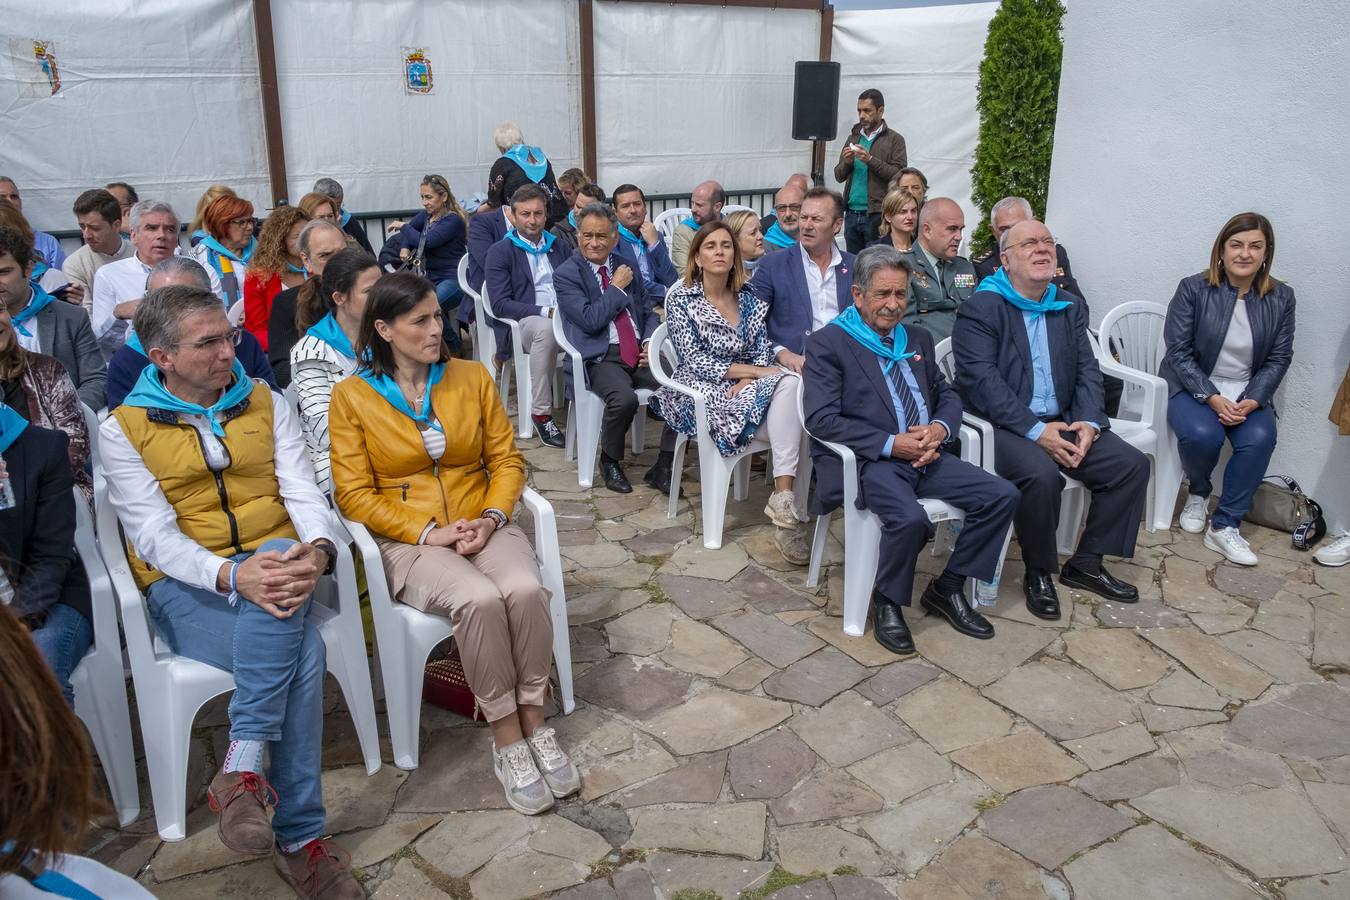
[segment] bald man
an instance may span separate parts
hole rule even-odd
[[[670,255],[677,271],[682,275],[685,269],[689,247],[698,229],[709,222],[719,218],[727,197],[725,190],[718,182],[709,180],[701,183],[693,189],[691,200],[691,214],[678,226],[673,235]]]
[[[1025,568],[1024,591],[1030,613],[1052,621],[1061,615],[1052,576],[1060,569],[1056,537],[1065,478],[1074,478],[1092,491],[1088,518],[1075,552],[1060,572],[1060,583],[1118,602],[1137,602],[1138,589],[1106,572],[1102,556],[1132,557],[1146,497],[1150,466],[1145,456],[1109,430],[1100,369],[1088,335],[1088,313],[1081,299],[1054,285],[1055,241],[1043,223],[1028,219],[1012,227],[1000,237],[1001,271],[982,282],[979,290],[960,307],[953,337],[957,386],[965,408],[994,425],[994,472],[1012,482],[1021,494],[1014,522]]]
[[[971,296],[976,286],[976,279],[970,259],[958,255],[965,225],[962,209],[951,198],[937,197],[926,202],[921,211],[918,226],[918,239],[909,252],[913,266],[909,287],[909,304],[903,320],[905,325],[925,327],[937,342],[951,336],[958,306]]]

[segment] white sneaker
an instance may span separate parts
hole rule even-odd
[[[528,815],[535,815],[543,812],[554,806],[554,796],[535,764],[530,747],[524,739],[499,750],[493,749],[494,774],[503,787],[508,804],[518,812]]]
[[[1205,530],[1208,513],[1208,498],[1190,494],[1179,517],[1179,523],[1183,531],[1194,534],[1198,534]]]
[[[527,740],[540,773],[555,798],[563,798],[581,789],[581,778],[575,765],[557,743],[555,730],[551,727],[541,727]]]
[[[772,523],[780,528],[796,528],[802,521],[798,518],[795,502],[795,497],[793,491],[779,491],[771,493],[764,511]]]
[[[1256,566],[1259,559],[1250,548],[1249,544],[1241,535],[1236,527],[1228,527],[1216,530],[1212,528],[1206,530],[1203,541],[1206,547],[1225,556],[1228,560],[1236,564],[1246,566]]]
[[[1350,562],[1350,531],[1346,531],[1337,536],[1331,543],[1318,550],[1314,555],[1315,562],[1325,566],[1336,567],[1343,566]]]

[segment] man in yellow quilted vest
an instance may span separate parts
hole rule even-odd
[[[129,559],[158,633],[177,653],[234,673],[236,688],[230,704],[230,743],[222,769],[210,784],[210,804],[219,814],[220,841],[238,853],[272,856],[277,873],[302,897],[359,898],[366,895],[346,865],[346,854],[324,838],[325,816],[320,784],[325,646],[308,609],[316,580],[332,568],[336,555],[330,509],[317,485],[301,431],[286,402],[263,382],[249,379],[234,354],[240,331],[230,325],[221,301],[210,291],[178,285],[153,290],[135,311],[134,328],[150,361],[128,396],[100,428],[101,455],[110,496],[130,545]],[[261,760],[270,742],[270,761],[265,774]],[[270,823],[266,806],[276,808]]]

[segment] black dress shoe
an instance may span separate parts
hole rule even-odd
[[[994,628],[982,615],[974,611],[961,589],[945,596],[936,589],[935,578],[925,590],[921,598],[921,606],[930,612],[943,616],[960,633],[979,639],[989,639],[994,637]]]
[[[631,493],[632,487],[620,463],[616,461],[602,458],[600,462],[600,470],[606,487],[612,491],[625,494]]]
[[[643,482],[664,494],[669,495],[671,487],[672,475],[672,467],[671,463],[659,460],[643,475]]]
[[[1061,612],[1052,577],[1048,575],[1038,575],[1024,577],[1024,589],[1027,609],[1033,615],[1041,619],[1053,621],[1060,618]]]
[[[1137,587],[1112,576],[1102,566],[1097,575],[1091,575],[1067,564],[1062,570],[1060,576],[1060,583],[1065,585],[1096,594],[1108,600],[1125,603],[1135,603],[1139,598]]]
[[[872,599],[871,615],[874,637],[879,644],[892,653],[903,656],[915,654],[915,645],[910,631],[904,619],[901,607],[874,593]]]
[[[553,418],[549,418],[543,421],[535,421],[534,425],[537,436],[546,446],[561,448],[565,446],[565,437]]]

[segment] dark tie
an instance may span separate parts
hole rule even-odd
[[[639,345],[631,316],[626,308],[619,313],[614,322],[619,342],[620,357],[624,364],[633,369],[637,366],[640,356]],[[610,287],[610,281],[607,265],[601,265],[598,270],[602,291]]]
[[[904,376],[904,371],[908,366],[907,360],[897,360],[890,371],[889,376],[900,399],[901,407],[905,417],[905,421],[900,423],[902,429],[906,429],[911,426],[922,425],[920,411],[914,396]],[[894,348],[894,339],[890,335],[882,338],[883,345],[889,350]]]

